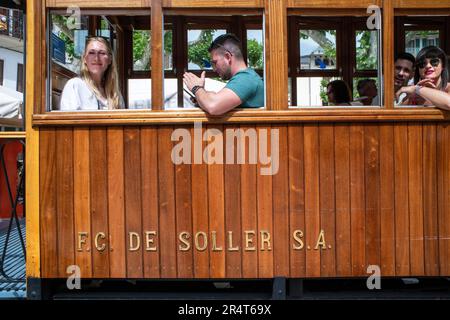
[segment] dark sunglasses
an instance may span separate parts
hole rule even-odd
[[[430,64],[434,67],[436,67],[441,63],[441,59],[437,58],[433,58],[429,59]],[[423,59],[419,61],[418,60],[417,65],[416,63],[417,67],[421,69],[423,68],[428,64],[427,59]]]

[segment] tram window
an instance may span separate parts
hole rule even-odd
[[[49,69],[51,75],[48,80],[48,110],[60,110],[62,93],[69,80],[80,76],[83,60],[82,56],[88,39],[94,36],[101,37],[110,45],[113,53],[117,71],[117,78],[120,95],[119,102],[120,108],[151,108],[151,77],[150,72],[151,50],[150,11],[146,10],[133,11],[128,9],[125,14],[118,10],[116,15],[113,11],[91,10],[81,11],[81,16],[77,17],[68,14],[64,11],[54,10],[49,13],[50,28],[49,33]],[[79,107],[75,110],[102,110],[109,108],[105,106],[111,102],[94,94],[92,105]],[[97,49],[96,58],[100,57],[102,51]]]
[[[264,67],[263,58],[264,54],[262,24],[262,17],[254,16],[237,17],[228,16],[208,17],[170,16],[164,18],[166,23],[165,28],[166,33],[170,31],[172,36],[164,39],[164,60],[172,51],[177,53],[173,58],[173,68],[165,68],[164,77],[164,109],[189,108],[196,108],[189,94],[184,91],[182,79],[185,71],[192,72],[198,76],[204,71],[206,71],[205,90],[218,92],[228,83],[220,78],[214,71],[210,62],[210,56],[208,49],[212,41],[219,36],[231,32],[236,34],[242,43],[244,56],[249,67],[253,69],[262,76]]]
[[[289,26],[294,29],[296,37],[290,35],[288,46],[290,51],[288,56],[289,72],[289,105],[302,107],[339,106],[361,106],[365,105],[376,106],[380,105],[378,96],[372,96],[374,91],[380,93],[380,83],[378,79],[380,50],[379,43],[379,30],[367,30],[364,17],[311,17],[289,16]],[[330,82],[339,79],[347,84],[339,86],[344,90],[349,90],[343,102],[334,101],[333,96],[327,95],[327,87]],[[373,79],[377,81],[367,81],[367,94],[371,96],[363,101],[361,96],[356,87],[359,80]]]

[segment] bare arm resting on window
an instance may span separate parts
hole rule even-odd
[[[233,91],[227,88],[224,88],[218,92],[212,92],[204,90],[205,78],[205,72],[203,71],[200,78],[194,74],[188,72],[184,74],[183,80],[190,91],[196,86],[203,87],[195,92],[196,99],[200,107],[207,112],[212,115],[221,115],[227,112],[240,105],[242,102],[238,95]]]

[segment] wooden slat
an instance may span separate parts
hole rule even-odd
[[[158,206],[159,195],[158,184],[158,133],[156,128],[152,127],[146,127],[141,129],[141,170],[142,192],[142,224],[144,232],[143,236],[144,266],[144,277],[156,278],[160,278],[160,264],[159,251],[160,245],[159,240],[160,236]],[[146,235],[145,232],[152,232],[155,231],[156,235],[150,234]],[[147,238],[154,242],[147,244]]]
[[[141,278],[143,275],[143,248],[145,244],[142,227],[141,179],[140,132],[138,128],[129,127],[124,129],[124,166],[125,204],[126,232],[128,245],[127,256],[127,276],[133,278]],[[140,239],[139,244],[133,241],[138,238],[129,234],[137,234]]]
[[[249,150],[248,141],[247,139],[241,143],[246,147],[244,149],[246,162],[241,165],[240,182],[242,226],[242,231],[251,232],[243,235],[242,246],[243,246],[242,257],[242,276],[245,278],[258,278],[258,256],[259,252],[258,247],[258,227],[257,196],[256,192],[248,192],[252,190],[257,190],[257,165],[249,163]],[[241,126],[241,129],[246,132],[252,130],[256,133],[254,126]],[[248,239],[248,244],[245,240]]]
[[[438,177],[438,210],[439,222],[438,220],[439,228],[439,251],[440,275],[444,275],[448,276],[450,273],[450,171],[449,167],[450,161],[450,127],[447,125],[438,125],[437,141]]]
[[[321,276],[336,276],[336,242],[335,233],[336,229],[335,222],[336,215],[335,206],[335,187],[334,148],[334,129],[333,125],[320,125],[319,130],[319,185],[320,229],[324,231],[324,238],[320,240],[325,240],[325,247],[320,246],[321,259],[320,260]]]
[[[190,0],[163,0],[162,2],[164,8],[174,8],[179,7],[194,8],[192,7],[199,8],[205,7],[210,8],[248,8],[263,7],[263,0],[220,0],[212,2],[205,0],[198,0],[194,1]]]
[[[224,160],[228,157],[231,152],[234,156],[230,164],[225,160],[227,164],[224,167],[224,188],[225,210],[225,232],[226,262],[226,278],[242,278],[242,261],[241,257],[243,248],[241,221],[241,191],[240,166],[237,161],[238,155],[237,142],[238,138],[228,134],[234,132],[238,133],[240,129],[238,126],[227,126],[225,129],[225,143]]]
[[[186,232],[191,235],[188,240],[192,243],[192,209],[191,188],[187,187],[191,185],[191,169],[190,164],[179,164],[175,166],[175,170],[176,214],[176,219],[177,237],[181,232]],[[177,277],[182,278],[193,278],[193,249],[185,251],[181,250],[178,245],[177,252],[177,261],[178,265],[177,272]],[[190,129],[186,127],[180,127],[175,130],[184,130],[188,133],[190,133]],[[191,141],[186,141],[187,145],[190,145]]]
[[[225,277],[226,273],[225,249],[226,251],[225,234],[224,179],[224,165],[215,163],[208,165],[208,200],[209,220],[210,232],[208,238],[210,261],[210,278],[216,278]],[[223,127],[221,126],[207,127],[206,135],[208,143],[205,145],[210,146],[217,142],[214,154],[223,154],[223,146],[220,141],[222,137]],[[207,157],[208,161],[212,161],[212,158]],[[219,156],[218,162],[221,161]]]
[[[320,230],[319,173],[319,129],[318,125],[312,125],[308,124],[304,126],[304,159],[305,173],[305,213],[306,265],[306,277],[319,277],[321,270],[318,266],[320,266],[320,251],[314,249],[319,235]]]
[[[423,140],[422,135],[422,128],[421,124],[408,124],[408,147],[409,191],[410,241],[410,266],[412,275],[420,276],[425,274],[424,265],[424,227],[423,204],[423,181],[422,162],[423,158],[422,151]]]
[[[380,215],[381,220],[380,224],[381,232],[380,246],[381,252],[381,271],[383,275],[390,276],[395,276],[395,230],[394,179],[394,136],[393,125],[389,124],[384,124],[380,126],[380,185],[382,186],[380,190],[380,196],[381,210]]]
[[[160,110],[164,109],[164,95],[163,90],[164,78],[163,69],[164,71],[163,56],[163,15],[161,3],[161,0],[152,0],[151,21],[151,28],[152,32],[151,41],[151,48],[152,54],[151,63],[152,77],[151,82],[152,104],[152,110]]]
[[[56,190],[57,186],[56,181],[56,135],[54,129],[46,129],[40,131],[40,147],[39,158],[40,168],[39,172],[40,176],[40,193],[39,197],[40,227],[41,234],[40,241],[42,247],[40,251],[41,253],[40,259],[42,272],[41,275],[48,278],[58,276],[58,239],[57,208],[56,199],[57,195]],[[28,212],[27,217],[31,214],[34,212]],[[32,228],[37,228],[33,224]]]
[[[408,185],[408,129],[406,124],[397,124],[394,129],[394,157],[395,169],[394,173],[395,185],[395,224],[396,228],[395,233],[396,241],[396,276],[408,276],[410,273],[409,258],[410,260],[409,243],[409,216]]]
[[[289,163],[289,221],[290,228],[289,232],[290,240],[290,273],[291,277],[303,277],[305,274],[305,264],[306,260],[305,251],[305,198],[304,169],[303,126],[297,125],[290,125],[288,129]],[[294,241],[294,232],[301,229],[301,233],[297,232],[298,236],[302,235],[301,239],[303,246],[298,241]],[[294,246],[299,249],[294,249]]]
[[[394,41],[394,37],[395,33],[394,28],[395,24],[394,19],[394,9],[392,5],[392,1],[384,1],[382,25],[383,31],[383,75],[384,97],[384,105],[386,109],[393,108],[393,102],[395,97],[394,86],[394,68],[391,66],[394,66],[394,50],[391,49],[395,47]]]
[[[425,275],[430,276],[439,276],[439,266],[438,215],[438,210],[437,169],[437,157],[436,152],[437,148],[436,139],[436,124],[427,124],[423,124],[423,137],[422,141],[423,149],[423,164],[422,168],[423,176],[423,206],[424,228],[424,249]]]
[[[335,125],[335,181],[336,203],[336,272],[338,276],[350,276],[352,273],[351,250],[351,231],[350,208],[350,144],[349,127],[346,123],[345,125]]]
[[[65,129],[58,130],[56,137],[56,198],[58,237],[58,275],[61,277],[66,277],[66,271],[67,267],[75,264],[74,246],[75,247],[73,234],[74,230],[73,185],[73,134],[72,129]]]
[[[288,109],[288,76],[287,45],[287,22],[286,1],[280,1],[265,0],[265,28],[266,32],[265,41],[265,60],[266,76],[265,80],[266,94],[266,108],[276,110]]]
[[[110,238],[110,274],[112,278],[126,278],[126,243],[128,240],[126,236],[125,221],[125,205],[124,182],[124,135],[122,127],[112,127],[107,129],[107,159],[108,181],[108,218]]]
[[[365,208],[364,153],[364,126],[360,125],[352,125],[350,128],[350,183],[351,187],[350,191],[351,201],[350,205],[351,219],[351,244],[352,266],[352,275],[357,276],[366,275],[366,270],[365,265],[366,261],[365,256]]]
[[[74,194],[74,220],[75,228],[74,239],[77,239],[75,246],[76,246],[75,255],[76,263],[80,268],[82,278],[86,277],[89,278],[92,276],[92,260],[91,256],[92,244],[92,239],[90,219],[90,193],[89,160],[89,128],[76,128],[73,133],[73,154],[74,170],[73,174]],[[78,243],[79,239],[78,236],[79,232],[88,232],[88,235],[85,239],[86,243],[82,245]]]
[[[210,234],[209,230],[208,207],[208,175],[207,166],[203,160],[203,148],[206,144],[202,139],[204,130],[199,128],[197,129],[191,129],[192,145],[191,149],[192,153],[192,174],[191,179],[192,185],[191,190],[192,190],[193,234],[193,238],[197,232],[202,231]],[[195,278],[209,278],[209,250],[205,250],[194,250],[194,274]]]
[[[365,153],[365,188],[366,216],[365,220],[366,250],[366,265],[381,265],[380,260],[380,227],[380,192],[381,188],[380,181],[380,163],[379,140],[379,129],[377,125],[365,125],[365,139],[364,143]]]
[[[162,232],[159,234],[160,248],[160,256],[161,278],[175,278],[177,274],[176,235],[175,205],[174,168],[171,158],[171,153],[173,144],[171,140],[171,136],[173,129],[171,126],[158,129],[158,169],[159,191],[159,228]]]
[[[272,201],[273,197],[272,180],[273,177],[269,175],[262,175],[261,170],[263,167],[258,160],[256,176],[257,174],[257,187],[256,191],[257,199],[258,227],[258,247],[259,252],[258,257],[258,273],[260,278],[272,278],[274,273],[273,264],[274,260],[273,247],[273,226]],[[271,126],[258,126],[257,128],[258,136],[264,132],[270,131]],[[271,235],[269,243],[262,240],[266,239],[267,234]],[[268,144],[269,146],[271,142],[269,138]]]
[[[90,161],[90,179],[91,183],[90,192],[91,214],[91,228],[92,240],[94,245],[92,249],[93,264],[92,275],[95,278],[109,277],[110,273],[109,262],[109,255],[110,247],[108,243],[109,238],[108,221],[108,210],[107,161],[107,148],[106,129],[102,128],[92,128],[90,131],[90,141],[89,145]],[[95,238],[101,231],[106,238],[101,240],[101,236],[98,236],[98,247],[101,249],[103,245],[107,245],[104,250],[98,250],[95,246]]]
[[[302,8],[324,8],[328,9],[333,8],[366,8],[370,5],[375,5],[382,6],[383,2],[382,0],[347,0],[343,1],[329,0],[317,0],[313,1],[305,0],[287,0],[288,4],[288,7],[293,8],[297,7]]]
[[[288,154],[288,141],[287,126],[273,126],[268,133],[272,136],[272,131],[278,131],[278,140],[271,138],[268,145],[275,154],[271,154],[271,165],[274,170],[276,167],[276,162],[278,157],[278,172],[273,171],[273,236],[274,258],[274,276],[289,277],[290,275],[289,269],[290,265],[290,252],[289,203],[289,190],[288,183],[289,179]],[[278,155],[276,155],[277,150],[273,147],[278,144]]]

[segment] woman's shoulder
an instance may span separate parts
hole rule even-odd
[[[66,86],[73,86],[71,87],[86,85],[85,81],[83,80],[79,77],[74,77],[67,81]]]

